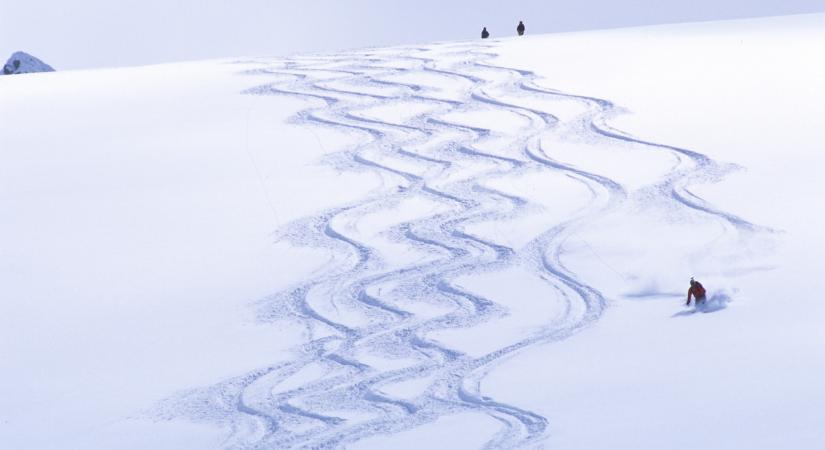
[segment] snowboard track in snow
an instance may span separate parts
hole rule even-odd
[[[717,209],[687,190],[694,180],[717,181],[732,168],[694,151],[638,139],[607,126],[606,121],[618,111],[610,101],[541,88],[532,72],[492,65],[489,47],[477,44],[445,44],[432,47],[366,51],[334,56],[301,57],[271,62],[251,73],[274,76],[274,82],[248,90],[249,95],[287,95],[322,103],[298,113],[293,122],[306,127],[326,127],[358,137],[358,145],[338,150],[327,159],[340,170],[369,171],[379,175],[384,183],[364,198],[294,222],[278,234],[296,245],[324,248],[336,256],[322,271],[260,302],[260,319],[269,322],[286,320],[301,323],[306,328],[306,342],[295,350],[295,357],[206,388],[193,389],[161,403],[159,416],[183,417],[227,426],[226,448],[338,448],[375,435],[389,435],[431,423],[444,416],[464,412],[484,413],[502,425],[486,442],[486,448],[514,448],[538,443],[549,435],[552,425],[542,415],[484,396],[480,385],[485,376],[504,360],[529,347],[565,338],[597,321],[608,302],[599,290],[587,283],[587,275],[570,271],[563,263],[564,243],[578,228],[627,201],[629,189],[617,181],[555,159],[542,144],[541,135],[564,129],[582,138],[611,145],[630,145],[654,152],[668,152],[679,164],[647,189],[659,200],[718,222],[734,233],[753,233],[765,230],[735,215]],[[518,266],[531,272],[558,293],[564,316],[479,357],[454,349],[428,336],[433,332],[472,327],[507,314],[506,308],[456,282],[459,277]],[[469,225],[516,218],[532,208],[530,199],[491,188],[485,181],[536,172],[559,173],[584,186],[591,195],[590,203],[559,223],[552,223],[518,249],[466,231]],[[381,237],[424,257],[410,263],[387,262],[374,236],[361,236],[353,225],[370,214],[393,208],[413,198],[440,204],[439,209],[382,230]],[[448,114],[502,111],[527,124],[515,134],[454,120]],[[520,104],[519,99],[529,97],[578,103],[584,111],[573,120],[561,121],[549,110]],[[408,104],[426,106],[430,110],[396,121],[369,114],[369,108]],[[381,390],[384,385],[421,380],[427,387],[410,398],[397,398]],[[363,357],[367,355],[407,364],[378,369]],[[441,89],[409,79],[418,76],[437,78],[454,89]],[[438,306],[444,312],[431,315],[416,313],[414,305]]]

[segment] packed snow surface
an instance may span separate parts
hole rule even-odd
[[[0,440],[10,448],[402,448],[727,449],[822,448],[825,401],[825,284],[819,270],[825,250],[821,207],[825,103],[825,15],[667,26],[376,49],[286,58],[255,58],[0,78],[2,150],[0,154],[0,341]],[[683,306],[691,275],[708,288],[708,303],[695,308]]]

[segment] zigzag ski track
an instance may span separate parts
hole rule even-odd
[[[509,357],[537,345],[559,340],[595,323],[609,303],[597,287],[588,283],[587,273],[573,273],[564,264],[564,242],[580,228],[611,211],[624,207],[638,192],[705,220],[717,222],[729,233],[756,233],[759,227],[714,207],[688,191],[691,178],[720,179],[729,168],[697,152],[635,138],[609,127],[606,122],[616,111],[610,101],[541,88],[532,72],[493,65],[492,47],[476,44],[445,44],[422,47],[260,61],[256,74],[272,75],[274,82],[247,90],[247,95],[299,97],[320,103],[295,115],[292,122],[307,127],[325,127],[360,137],[358,146],[337,149],[339,170],[363,170],[377,172],[386,182],[363,199],[303,219],[282,229],[279,235],[297,245],[323,248],[340,256],[321,271],[260,302],[260,320],[300,322],[308,331],[307,341],[294,351],[295,357],[210,386],[186,392],[161,404],[160,416],[181,417],[223,425],[230,430],[224,448],[339,448],[372,436],[393,434],[433,422],[443,416],[465,412],[484,413],[501,425],[485,448],[531,447],[552,435],[552,422],[537,413],[487,397],[480,388],[483,377]],[[457,278],[515,268],[528,271],[557,293],[563,316],[494,350],[475,356],[432,339],[433,332],[468,329],[507,315],[506,306],[464,287]],[[563,220],[550,223],[518,247],[468,231],[476,224],[518,219],[536,207],[529,196],[494,189],[489,181],[531,174],[561,176],[590,193],[590,201]],[[665,153],[676,162],[668,173],[639,190],[605,175],[561,161],[542,143],[545,136],[589,142],[594,145],[633,146],[640,158]],[[408,264],[392,263],[381,250],[381,243],[359,234],[352,224],[369,215],[411,200],[421,200],[440,205],[428,214],[388,227],[381,235],[425,257]],[[428,111],[397,121],[369,115],[368,109],[412,103],[426,106]],[[520,124],[517,133],[455,118],[489,113],[504,114]],[[396,398],[384,392],[382,386],[417,380],[426,386],[413,398]],[[400,367],[377,369],[362,357],[367,354],[390,360],[410,361]],[[561,119],[552,106],[562,103],[580,108],[575,116]],[[430,305],[445,313],[422,315],[416,305]]]

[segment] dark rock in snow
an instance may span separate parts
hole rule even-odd
[[[35,57],[24,52],[14,52],[3,67],[3,74],[7,75],[12,74],[26,73],[43,72],[47,72],[56,71],[52,67]]]

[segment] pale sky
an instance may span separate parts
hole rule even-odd
[[[59,70],[66,69],[124,66],[221,57],[282,55],[301,52],[477,38],[483,25],[496,37],[512,35],[519,20],[525,21],[528,34],[653,24],[755,17],[825,11],[825,0],[522,0],[514,1],[492,0],[181,0],[0,0],[0,59],[4,62],[13,51],[20,50],[33,54]]]

